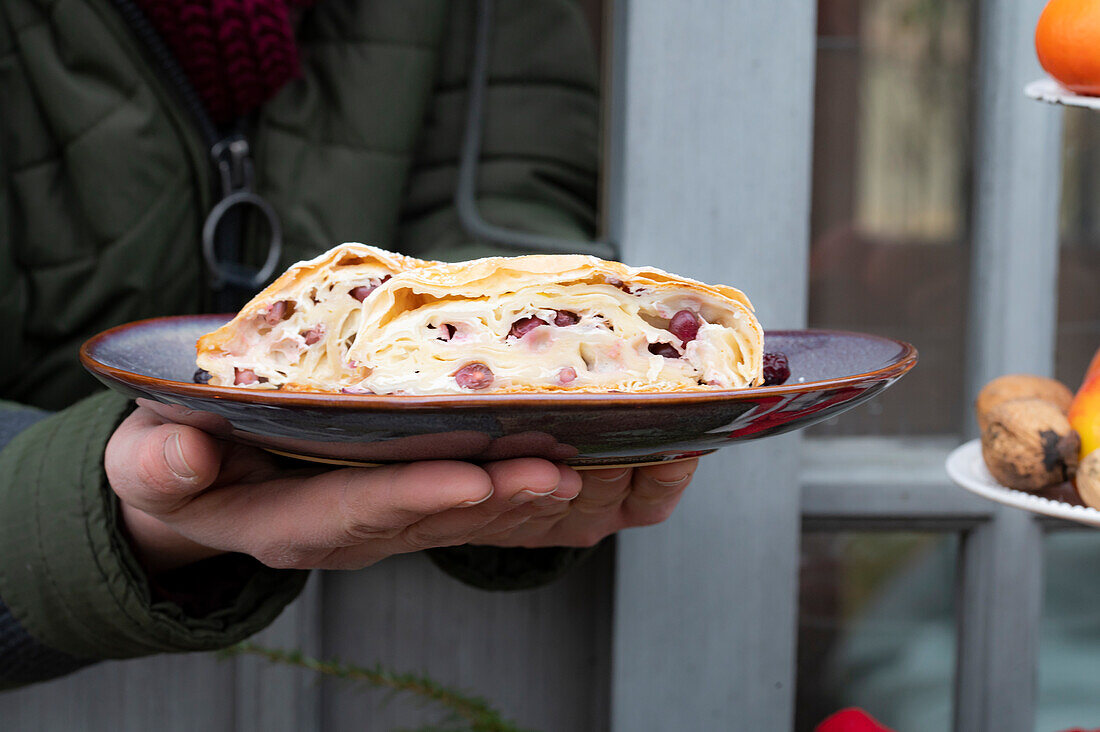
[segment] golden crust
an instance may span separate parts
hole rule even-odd
[[[752,311],[752,305],[742,291],[729,286],[708,284],[650,267],[637,268],[587,255],[529,255],[516,257],[491,257],[457,264],[445,263],[433,263],[409,273],[405,281],[446,289],[457,294],[471,295],[480,294],[493,295],[532,281],[605,281],[609,278],[617,279],[630,286],[669,287],[687,287],[738,302]]]
[[[301,289],[326,271],[340,267],[377,268],[392,275],[405,271],[433,265],[440,262],[418,259],[360,243],[344,243],[310,260],[305,260],[294,264],[244,306],[230,322],[213,332],[202,336],[197,343],[198,353],[217,351],[233,338],[241,324],[262,311],[268,304]]]
[[[747,297],[734,287],[710,285],[652,268],[636,268],[584,255],[541,255],[489,258],[459,263],[428,262],[359,244],[344,244],[310,261],[295,265],[249,302],[231,322],[198,340],[198,365],[212,374],[211,384],[232,385],[243,368],[258,379],[246,386],[294,391],[409,394],[470,393],[456,385],[456,370],[469,363],[490,364],[494,377],[492,387],[481,393],[687,391],[752,386],[762,382],[763,333]],[[548,325],[558,312],[580,312],[576,326],[547,329],[537,337],[516,336],[508,329],[524,318]],[[701,324],[698,337],[684,343],[669,332],[671,316],[683,308],[696,313]],[[678,343],[678,355],[656,357],[653,346]],[[310,349],[306,335],[319,329],[326,341]],[[575,377],[564,385],[559,383],[568,371]],[[285,310],[272,310],[281,303],[291,303]]]

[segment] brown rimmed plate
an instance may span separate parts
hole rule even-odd
[[[311,460],[355,464],[369,464],[428,459],[492,460],[529,456],[545,457],[578,466],[638,465],[690,458],[739,442],[800,429],[857,406],[892,384],[915,365],[918,353],[910,344],[878,336],[838,331],[778,331],[765,334],[765,350],[786,353],[793,374],[785,385],[728,391],[640,394],[573,394],[398,396],[328,394],[255,390],[194,384],[196,339],[228,321],[225,315],[170,316],[140,321],[110,329],[88,340],[79,351],[82,364],[105,385],[128,396],[160,402],[162,414],[220,437]]]

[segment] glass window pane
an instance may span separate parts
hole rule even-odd
[[[1066,108],[1064,115],[1065,127],[1060,227],[1061,255],[1059,277],[1059,305],[1056,362],[1056,375],[1070,387],[1076,389],[1094,352],[1100,344],[1100,212],[1100,112]]]
[[[809,318],[810,327],[850,329],[884,334],[913,342],[921,352],[921,365],[891,390],[864,407],[814,429],[817,434],[927,434],[959,431],[964,390],[958,355],[963,351],[967,295],[969,142],[972,60],[972,0],[820,0],[816,92]]]
[[[829,533],[807,532],[803,536],[800,590],[796,730],[809,732],[827,715],[846,706],[861,706],[885,725],[908,732],[942,732],[951,728],[956,642],[954,596],[958,536],[912,532],[882,533],[860,532]]]
[[[1058,531],[1047,536],[1045,547],[1045,588],[1039,652],[1039,683],[1037,732],[1080,727],[1092,729],[1100,723],[1100,697],[1096,671],[1100,662],[1100,535],[1087,531]],[[1068,108],[1064,112],[1063,181],[1061,190],[1059,304],[1055,365],[1058,378],[1076,390],[1090,360],[1100,343],[1100,150],[1100,113]]]
[[[1100,629],[1100,536],[1093,530],[1051,532],[1046,538],[1044,555],[1046,570],[1043,613],[1040,629],[1038,710],[1036,732],[1047,732],[1077,728],[1094,729],[1100,721]]]

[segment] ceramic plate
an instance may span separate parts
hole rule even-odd
[[[1043,515],[1070,520],[1094,526],[1100,526],[1100,512],[1092,508],[1009,488],[1000,484],[990,475],[982,456],[980,440],[975,439],[955,449],[946,459],[946,469],[951,479],[963,488],[986,499]]]
[[[786,353],[793,374],[785,385],[731,391],[643,394],[566,394],[399,396],[327,394],[252,390],[194,384],[196,339],[226,322],[229,317],[204,315],[160,318],[123,325],[97,335],[84,344],[80,354],[83,365],[109,387],[134,398],[143,397],[168,405],[158,410],[179,422],[195,426],[216,435],[296,457],[337,463],[368,464],[427,459],[491,460],[527,456],[547,457],[577,466],[637,465],[690,458],[734,443],[800,429],[852,408],[889,386],[915,365],[918,353],[910,344],[871,335],[831,331],[784,331],[766,333],[765,349]]]
[[[1100,97],[1089,96],[1077,94],[1061,86],[1057,81],[1048,77],[1029,83],[1024,90],[1025,95],[1033,99],[1049,103],[1088,108],[1100,110]]]

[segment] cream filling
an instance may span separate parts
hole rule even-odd
[[[452,296],[444,292],[414,292],[394,279],[376,288],[361,304],[347,293],[356,286],[377,285],[388,272],[383,269],[336,269],[318,284],[307,283],[274,295],[270,306],[284,299],[295,304],[289,316],[271,325],[263,312],[254,316],[221,353],[200,357],[199,365],[212,373],[211,384],[234,385],[237,370],[250,370],[263,381],[246,385],[252,388],[276,388],[284,384],[323,391],[388,394],[447,394],[476,393],[457,384],[454,372],[471,363],[485,364],[493,373],[492,386],[481,393],[521,386],[589,391],[631,391],[712,387],[741,388],[754,383],[753,364],[759,362],[753,328],[745,314],[719,299],[690,290],[639,289],[633,295],[607,284],[530,285],[492,298]],[[685,345],[667,330],[669,318],[682,308],[694,311],[705,319],[695,339]],[[515,321],[533,316],[548,322],[517,338],[509,334]],[[650,353],[650,344],[670,343],[682,356],[674,359]],[[553,325],[558,310],[569,310],[581,318],[575,325]],[[306,345],[308,334],[322,329],[320,341]],[[576,379],[562,383],[562,369],[572,369]],[[453,338],[443,339],[448,324],[455,329]]]

